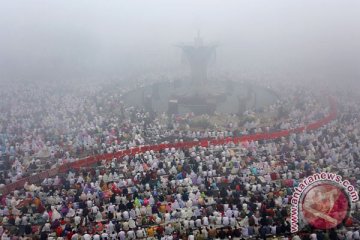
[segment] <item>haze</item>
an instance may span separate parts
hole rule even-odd
[[[231,1],[188,0],[174,1],[165,0],[121,1],[72,1],[68,0],[58,1],[17,1],[1,1],[0,14],[0,81],[95,81],[119,80],[129,75],[148,73],[180,73],[186,69],[181,63],[181,51],[174,46],[179,42],[192,41],[198,30],[205,41],[219,43],[215,70],[237,72],[241,76],[286,80],[313,79],[351,86],[355,84],[360,74],[359,66],[360,32],[360,1],[354,0],[337,1],[333,0],[313,0],[291,1],[287,0]]]

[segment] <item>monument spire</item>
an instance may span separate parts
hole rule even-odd
[[[190,66],[191,78],[194,85],[197,86],[204,84],[207,80],[207,73],[208,65],[213,55],[215,55],[216,45],[203,44],[204,43],[200,36],[200,30],[198,30],[197,37],[196,36],[194,44],[183,44],[179,46],[183,51],[183,54],[187,59]]]

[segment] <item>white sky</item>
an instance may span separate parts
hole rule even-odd
[[[241,72],[265,72],[318,75],[343,77],[353,79],[359,76],[360,32],[360,0],[250,0],[246,1],[222,0],[105,0],[98,1],[82,0],[0,0],[0,78],[19,78],[28,80],[99,77],[106,78],[120,75],[127,71],[159,71],[179,68],[181,55],[175,44],[184,41],[191,41],[199,29],[205,41],[217,42],[221,44],[218,50],[217,65],[221,68],[235,69]]]

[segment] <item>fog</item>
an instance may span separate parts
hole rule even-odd
[[[212,67],[218,71],[231,71],[243,76],[274,79],[283,79],[287,81],[307,79],[352,85],[356,83],[360,73],[359,67],[360,59],[360,0],[304,0],[300,1],[278,0],[235,1],[193,0],[170,1],[166,0],[106,1],[41,1],[31,0],[25,1],[11,0],[1,1],[0,12],[0,81],[16,80],[25,81],[101,81],[118,80],[138,74],[169,72],[174,74],[183,72],[187,69],[181,62],[181,51],[175,46],[180,42],[192,41],[198,30],[205,41],[219,43],[216,64]]]
[[[289,239],[359,239],[360,207],[359,195],[360,181],[360,0],[0,0],[0,239],[54,239],[58,236],[74,239]]]

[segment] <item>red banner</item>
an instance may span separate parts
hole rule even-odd
[[[238,137],[229,137],[225,139],[204,139],[200,141],[193,141],[169,144],[163,144],[148,146],[136,147],[131,149],[119,151],[119,152],[88,157],[69,164],[65,164],[59,167],[22,179],[6,186],[2,190],[2,194],[7,194],[16,189],[24,187],[25,182],[34,183],[43,179],[46,177],[52,177],[60,173],[64,173],[69,169],[74,168],[78,168],[91,165],[102,160],[110,160],[114,158],[120,158],[126,155],[133,155],[137,153],[144,152],[152,150],[156,152],[168,148],[190,148],[194,146],[198,146],[207,147],[211,145],[218,145],[227,144],[231,142],[237,143],[245,141],[253,141],[275,139],[288,136],[292,133],[299,133],[305,130],[315,130],[325,125],[337,117],[337,109],[335,100],[333,98],[329,98],[330,106],[330,113],[324,118],[309,124],[307,126],[294,129],[268,133],[260,133]]]

